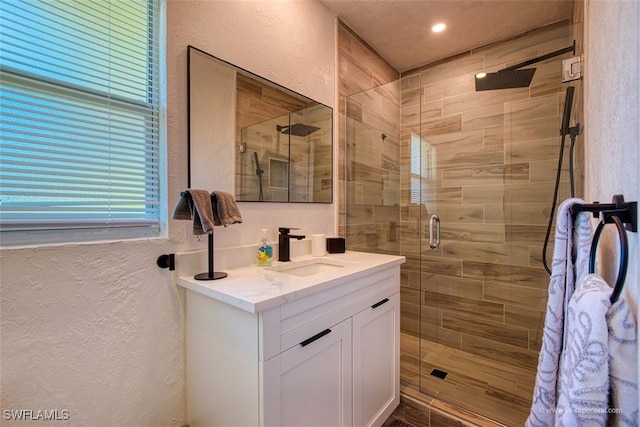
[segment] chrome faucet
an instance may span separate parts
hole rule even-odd
[[[291,230],[296,230],[299,228],[293,228],[279,227],[279,232],[278,241],[279,245],[278,250],[278,261],[285,262],[290,261],[290,239],[295,238],[293,239],[302,240],[307,236],[301,235],[295,235],[289,234]]]

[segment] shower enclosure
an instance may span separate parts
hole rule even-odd
[[[476,92],[473,75],[481,71],[498,69],[572,44],[572,26],[560,24],[414,71],[397,81],[347,97],[345,130],[346,234],[348,249],[406,255],[407,261],[402,268],[401,299],[401,380],[405,387],[509,425],[523,425],[530,407],[546,306],[548,281],[541,255],[554,187],[560,147],[560,131],[566,85],[562,83],[561,64],[571,53],[539,62],[529,87]],[[569,197],[567,161],[563,163],[559,200]],[[435,246],[429,221],[436,214],[441,221],[440,245]],[[580,167],[582,160],[579,141],[576,154],[577,196],[582,195]],[[574,105],[581,104],[579,82],[570,83],[578,88]],[[580,112],[575,106],[573,122]]]

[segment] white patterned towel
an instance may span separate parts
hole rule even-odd
[[[569,304],[567,315],[568,325],[567,338],[561,364],[558,405],[555,414],[555,426],[638,426],[637,347],[637,332],[634,318],[623,296],[614,304],[610,303],[612,288],[596,274],[590,274],[578,284]]]
[[[588,274],[588,262],[592,231],[589,213],[579,213],[574,224],[570,211],[571,207],[575,204],[584,204],[582,199],[567,199],[559,207],[556,222],[556,230],[552,269],[542,345],[539,358],[531,412],[526,422],[526,427],[549,426],[554,425],[557,402],[558,380],[560,361],[563,346],[565,327],[565,307],[572,294],[576,282],[581,280]],[[576,262],[575,267],[573,262],[574,248]]]

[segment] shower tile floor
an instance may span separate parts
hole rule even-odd
[[[433,342],[402,333],[401,338],[401,378],[404,383],[416,386],[419,384],[422,391],[427,392],[422,400],[429,404],[429,397],[448,402],[459,404],[464,408],[508,426],[522,426],[527,417],[530,407],[536,371],[510,365]],[[430,374],[434,368],[447,373],[446,379],[442,379]],[[421,348],[420,362],[416,357],[415,348]],[[420,363],[422,374],[418,369],[418,363]]]

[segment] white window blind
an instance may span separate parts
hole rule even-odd
[[[410,167],[410,186],[411,202],[417,204],[427,204],[433,184],[437,181],[435,155],[435,150],[432,146],[415,134],[412,133],[410,147],[411,158]],[[435,210],[435,205],[430,207]]]
[[[0,228],[3,232],[51,229],[101,229],[115,227],[159,227],[159,90],[159,45],[160,21],[159,0],[41,1],[21,0],[17,1],[0,1]]]

